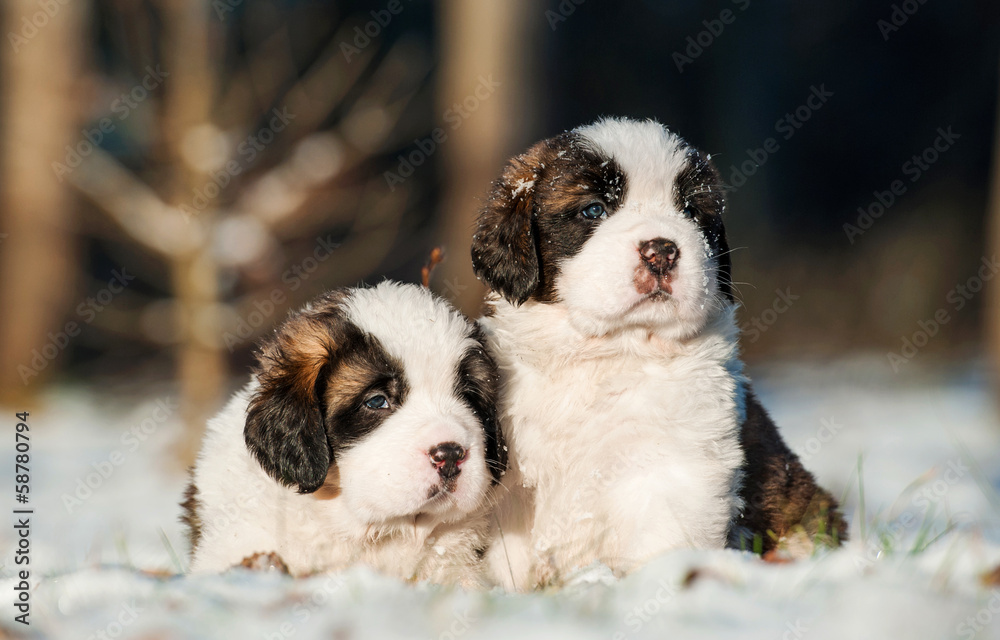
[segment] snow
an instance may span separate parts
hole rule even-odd
[[[770,564],[738,551],[677,551],[618,581],[603,566],[588,567],[561,591],[521,595],[402,584],[360,568],[298,581],[277,575],[235,570],[219,576],[180,577],[187,553],[177,505],[186,477],[171,461],[179,420],[169,394],[152,392],[142,403],[115,402],[80,388],[52,390],[44,399],[44,409],[32,414],[32,627],[13,623],[11,554],[15,541],[11,526],[0,528],[0,590],[4,595],[0,631],[28,637],[257,638],[608,638],[999,638],[1000,590],[980,587],[979,575],[1000,563],[1000,430],[988,380],[976,364],[930,374],[916,367],[897,376],[878,355],[841,361],[751,368],[758,391],[790,443],[825,486],[845,495],[852,540],[845,548],[793,564]],[[858,474],[861,457],[867,540],[862,540]],[[97,486],[76,505],[63,502],[78,489],[78,482]],[[13,451],[5,444],[2,468],[13,469]]]
[[[511,194],[512,197],[516,197],[521,193],[529,190],[533,188],[535,184],[535,180],[520,179],[514,186],[514,188]]]

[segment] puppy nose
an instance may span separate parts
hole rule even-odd
[[[673,269],[679,257],[679,249],[674,242],[663,238],[656,238],[642,243],[639,247],[639,252],[647,267],[653,272],[657,274],[663,274]]]
[[[460,473],[460,469],[459,465],[465,460],[467,453],[464,447],[454,442],[447,442],[436,445],[428,451],[432,466],[436,467],[440,475],[446,479],[455,477]]]

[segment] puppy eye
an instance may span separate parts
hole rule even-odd
[[[389,409],[389,403],[387,399],[384,395],[375,395],[365,400],[364,405],[370,409],[378,410]]]
[[[688,206],[683,209],[683,215],[687,218],[693,218],[697,214],[697,210],[692,206]]]
[[[593,203],[582,210],[579,214],[583,217],[592,220],[607,218],[607,213],[604,206],[600,203]]]

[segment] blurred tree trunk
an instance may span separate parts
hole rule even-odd
[[[1000,104],[998,104],[994,132],[993,155],[986,215],[987,239],[986,251],[988,256],[1000,253]],[[994,388],[999,399],[1000,397],[1000,279],[994,277],[987,286],[984,332],[994,379]]]
[[[58,181],[51,163],[66,161],[67,145],[75,147],[80,141],[78,84],[86,10],[84,2],[52,3],[59,9],[49,17],[35,0],[6,0],[2,7],[4,42],[0,52],[0,95],[2,99],[0,135],[0,277],[0,391],[7,402],[23,402],[29,386],[51,372],[71,336],[64,337],[66,309],[73,309],[74,275],[74,244],[72,240],[72,214],[75,204],[67,185]]]
[[[541,6],[528,0],[440,0],[439,12],[441,46],[439,80],[439,121],[448,137],[441,145],[444,186],[442,222],[446,259],[435,275],[434,288],[473,318],[479,315],[484,288],[471,271],[470,245],[476,216],[491,181],[497,177],[507,157],[521,150],[536,132],[537,113],[541,108],[534,85],[538,30],[547,23]]]
[[[174,292],[176,296],[177,322],[181,337],[178,348],[178,374],[184,430],[177,453],[181,464],[192,465],[198,449],[204,422],[215,412],[224,389],[227,365],[220,347],[223,333],[219,316],[219,295],[217,266],[211,251],[211,235],[216,212],[211,202],[206,207],[188,218],[190,242],[172,252],[169,258]],[[215,96],[215,68],[210,50],[209,23],[210,5],[202,0],[163,0],[164,67],[169,76],[164,85],[165,93],[162,122],[165,147],[172,173],[166,197],[167,204],[178,208],[191,201],[193,193],[209,182],[209,176],[197,167],[191,150],[200,148],[196,136],[212,136],[215,128],[210,124]]]

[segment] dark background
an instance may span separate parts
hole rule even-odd
[[[198,222],[216,234],[205,253],[216,265],[193,279],[214,282],[215,335],[231,333],[262,293],[281,286],[281,274],[311,254],[320,236],[343,243],[344,254],[324,264],[254,329],[252,337],[185,357],[192,330],[180,319],[177,263],[152,253],[101,210],[107,206],[72,179],[57,183],[40,174],[38,191],[65,190],[58,224],[37,233],[62,237],[11,257],[13,235],[0,244],[3,283],[46,271],[31,267],[61,256],[66,291],[28,323],[16,321],[44,282],[19,295],[8,291],[1,328],[20,349],[6,349],[7,395],[30,394],[55,381],[114,380],[116,384],[197,376],[204,362],[223,363],[215,377],[244,376],[252,343],[287,312],[325,288],[390,277],[415,282],[432,247],[443,244],[449,257],[432,281],[433,287],[474,315],[480,290],[464,264],[472,216],[505,159],[534,141],[607,115],[657,119],[712,155],[727,182],[752,152],[774,137],[779,147],[730,195],[727,222],[746,329],[744,348],[751,362],[810,358],[818,364],[854,353],[870,355],[878,367],[942,307],[950,319],[906,367],[968,360],[985,352],[989,294],[978,293],[959,311],[946,299],[951,290],[974,276],[983,257],[992,255],[990,201],[1000,56],[1000,5],[985,1],[880,3],[855,1],[783,2],[609,1],[477,3],[408,1],[350,63],[342,50],[388,1],[227,0],[220,2],[99,0],[76,15],[75,67],[63,127],[69,138],[49,145],[56,152],[80,139],[80,131],[108,116],[113,97],[140,82],[148,64],[177,65],[177,52],[205,50],[189,67],[210,76],[207,119],[230,146],[267,124],[271,110],[286,105],[299,90],[307,106],[339,77],[346,85],[308,126],[282,134],[226,186]],[[179,119],[170,119],[185,97],[198,96],[198,73],[175,72],[99,147],[166,202],[184,202],[194,183],[177,169]],[[339,169],[309,187],[309,211],[277,230],[234,222],[233,207],[248,196],[265,210],[269,185],[253,182],[287,163],[316,134],[342,151]],[[138,279],[27,384],[15,372],[115,269],[124,266]],[[439,126],[450,136],[393,192],[384,179]],[[853,244],[844,228],[898,179],[907,189]],[[500,85],[453,133],[447,117],[450,104],[474,93],[479,77],[493,75]],[[3,177],[5,228],[16,228],[15,217],[30,215],[10,169],[21,161],[8,150]],[[940,127],[960,137],[913,183],[902,165],[934,143]],[[833,94],[786,140],[775,124],[805,102],[815,86]],[[798,297],[786,312],[769,313],[780,289]],[[28,45],[35,47],[70,14],[67,8]],[[307,154],[289,169],[300,174],[323,164]],[[3,118],[12,119],[17,85],[8,84]],[[7,63],[10,78],[31,52],[26,47]],[[232,259],[262,237],[265,247],[246,260]],[[886,25],[906,9],[913,14],[885,37]],[[326,81],[310,85],[311,74],[326,63]],[[482,6],[507,17],[474,19]],[[15,29],[20,17],[7,11],[5,32]],[[692,56],[678,69],[677,55]]]

